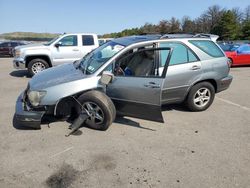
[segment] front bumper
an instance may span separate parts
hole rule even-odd
[[[234,78],[230,75],[228,75],[228,76],[222,79],[217,82],[217,92],[219,92],[227,89],[227,87],[228,89],[233,79]]]
[[[19,57],[20,58],[14,58],[13,63],[13,67],[16,69],[26,69],[25,64],[25,60],[24,59]]]
[[[16,109],[14,117],[16,125],[18,126],[25,127],[29,127],[37,129],[39,129],[41,128],[40,123],[41,125],[41,120],[43,116],[45,113],[45,111],[30,111],[28,110],[26,105],[24,101],[23,100],[23,93],[21,93],[18,98],[16,102]]]

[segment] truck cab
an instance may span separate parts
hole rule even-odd
[[[61,35],[54,39],[49,42],[42,44],[33,44],[16,47],[14,51],[14,57],[13,64],[14,68],[19,69],[28,69],[29,74],[32,76],[50,67],[62,64],[67,63],[73,62],[80,59],[88,53],[99,46],[97,34],[87,33],[76,33],[74,34],[67,34]]]

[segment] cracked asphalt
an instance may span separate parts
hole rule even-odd
[[[163,107],[164,124],[141,120],[133,118],[117,118],[107,131],[103,132],[89,129],[84,127],[75,135],[67,137],[69,122],[54,122],[49,125],[43,125],[41,130],[21,130],[13,127],[13,116],[15,109],[15,102],[19,94],[27,85],[30,78],[26,77],[27,71],[14,70],[12,66],[12,58],[0,58],[0,187],[24,188],[29,187],[101,187],[105,188],[116,187],[183,187],[187,188],[202,187],[223,187],[227,188],[244,187],[249,187],[250,181],[250,67],[231,68],[231,73],[234,77],[231,87],[227,90],[216,95],[214,103],[206,112],[188,112],[182,106],[172,105]]]

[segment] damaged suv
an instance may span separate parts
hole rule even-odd
[[[16,106],[15,118],[18,124],[35,128],[39,128],[43,117],[52,115],[58,118],[76,118],[82,113],[86,113],[88,117],[84,124],[92,128],[100,130],[105,130],[111,125],[115,118],[116,114],[140,118],[154,121],[163,122],[163,118],[161,112],[161,106],[165,104],[184,102],[191,111],[201,111],[205,110],[212,104],[215,94],[228,88],[233,78],[229,74],[228,60],[224,53],[219,46],[208,37],[198,36],[173,36],[147,35],[145,36],[134,36],[115,39],[106,43],[89,53],[82,59],[70,64],[64,64],[41,72],[36,75],[30,80],[26,89],[19,95]]]

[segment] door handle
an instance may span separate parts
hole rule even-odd
[[[73,51],[79,51],[79,49],[73,49]]]
[[[201,66],[195,65],[194,64],[191,68],[191,70],[196,70],[201,69]]]
[[[150,83],[144,84],[145,87],[150,88],[160,88],[160,85],[153,82],[148,82]]]

